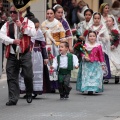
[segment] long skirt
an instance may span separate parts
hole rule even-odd
[[[76,90],[79,91],[83,92],[88,91],[99,92],[103,92],[103,73],[101,65],[99,62],[86,62],[84,61],[80,63],[80,65],[78,75],[76,86]]]
[[[36,51],[32,51],[32,56],[33,70],[34,75],[33,82],[33,94],[42,94],[43,90],[43,60],[41,52],[38,51],[34,52]],[[25,93],[25,88],[24,79],[24,75],[22,74],[22,70],[19,78],[19,83],[20,91],[21,95],[23,93]]]
[[[113,50],[110,51],[110,62],[111,74],[115,76],[120,76],[120,45],[118,45],[118,47]]]
[[[106,70],[105,70],[103,79],[110,79],[111,77],[110,64],[108,55],[104,53],[104,57],[106,66]]]

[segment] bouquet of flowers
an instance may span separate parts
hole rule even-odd
[[[51,67],[53,62],[54,57],[51,52],[51,48],[49,46],[47,49],[48,54],[48,58],[50,65]],[[50,68],[49,73],[52,75],[54,71],[54,70]]]
[[[74,49],[82,53],[83,54],[88,57],[89,55],[88,56],[88,51],[86,49],[83,43],[82,42],[78,42],[74,45]]]
[[[119,43],[120,36],[118,30],[114,29],[112,30],[111,31],[111,36],[112,38],[111,43],[111,47],[113,45],[117,46]]]

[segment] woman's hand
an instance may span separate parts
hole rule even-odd
[[[115,46],[113,44],[111,47],[111,50],[114,50],[115,48]]]
[[[113,41],[113,39],[111,35],[110,37],[110,41]]]
[[[54,69],[54,67],[52,66],[50,66],[50,69]]]

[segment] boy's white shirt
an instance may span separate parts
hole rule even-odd
[[[59,68],[65,68],[65,70],[68,66],[68,58],[66,53],[65,55],[61,55],[60,58],[60,63]],[[76,55],[72,54],[73,56],[73,67],[78,67],[79,65],[78,59]],[[55,70],[57,70],[58,65],[57,58],[56,56],[53,60],[53,65],[52,65]]]

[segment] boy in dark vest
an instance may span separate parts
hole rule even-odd
[[[71,89],[72,89],[70,85],[71,71],[72,69],[73,71],[74,66],[77,70],[79,64],[78,61],[78,59],[76,55],[69,53],[68,52],[69,48],[69,44],[66,42],[61,42],[59,48],[60,55],[59,55],[53,60],[53,64],[51,68],[56,69],[57,69],[58,73],[58,81],[59,87],[60,99],[69,98],[69,94]]]

